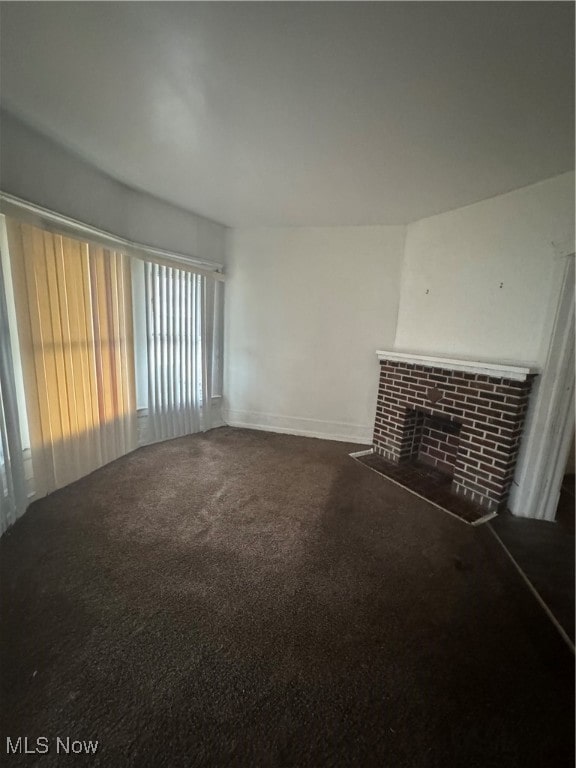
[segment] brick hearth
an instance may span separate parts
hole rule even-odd
[[[384,353],[378,353],[381,358],[379,387],[374,432],[374,451],[382,457],[396,463],[418,461],[436,466],[440,471],[452,476],[451,492],[462,495],[491,512],[505,506],[513,476],[533,377],[528,368],[523,380],[498,376],[393,360],[383,359]]]

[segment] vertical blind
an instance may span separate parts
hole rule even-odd
[[[36,491],[42,495],[70,483],[136,447],[132,312],[128,256],[118,252],[45,231],[24,223],[7,220],[15,300]]]
[[[25,511],[26,497],[23,456],[19,420],[11,342],[8,318],[4,277],[2,261],[0,259],[0,535]]]
[[[145,263],[146,323],[148,370],[148,443],[209,429],[211,425],[211,412],[215,282],[205,276],[157,264]]]

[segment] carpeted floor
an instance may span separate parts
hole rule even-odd
[[[560,495],[555,522],[515,517],[509,512],[501,514],[491,522],[492,527],[510,553],[573,642],[575,638],[575,508],[574,474],[565,480]]]
[[[0,753],[4,765],[52,766],[86,764],[110,767],[247,766],[254,768],[493,766],[573,766],[574,659],[488,530],[467,526],[347,457],[354,445],[226,428],[209,433],[143,448],[37,503],[0,541],[1,570],[2,713]],[[47,755],[5,755],[5,736],[49,737]],[[90,757],[56,755],[55,737],[99,740],[98,752]]]

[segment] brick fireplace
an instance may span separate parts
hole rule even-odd
[[[505,506],[512,481],[535,369],[525,366],[448,359],[381,350],[378,354],[380,361],[380,375],[373,443],[375,453],[396,464],[414,462],[431,466],[452,479],[450,491],[465,497],[491,513]]]

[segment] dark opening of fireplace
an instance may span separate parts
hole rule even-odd
[[[439,471],[451,477],[453,476],[458,450],[461,423],[445,417],[436,415],[432,416],[417,410],[408,411],[407,422],[412,430],[411,441],[411,448],[406,458],[411,461],[417,461],[434,467]]]

